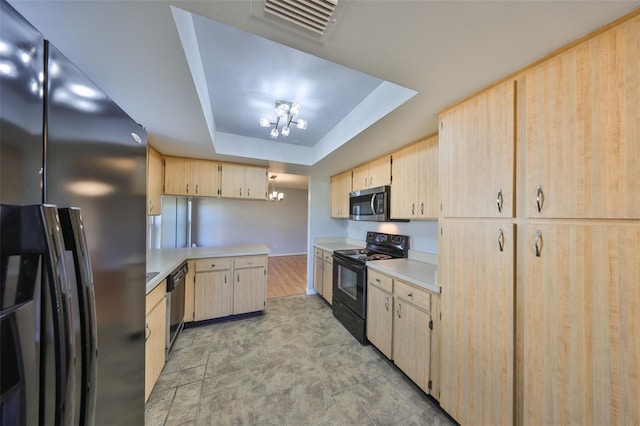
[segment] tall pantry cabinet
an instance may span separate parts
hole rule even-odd
[[[522,246],[522,278],[518,285],[522,324],[518,352],[523,368],[519,389],[522,423],[526,425],[551,424],[640,424],[640,374],[640,189],[640,15],[634,17],[525,72],[524,140],[521,145],[525,156],[524,203]]]
[[[460,424],[508,424],[525,425],[640,424],[640,409],[637,403],[640,387],[640,175],[640,9],[612,25],[441,114],[440,145],[441,194],[439,279],[442,283],[441,404]]]

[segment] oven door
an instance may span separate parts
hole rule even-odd
[[[366,308],[366,265],[363,263],[357,263],[334,255],[333,262],[333,298],[339,300],[363,320],[365,318]]]

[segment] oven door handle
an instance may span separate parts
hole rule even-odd
[[[361,270],[366,269],[366,264],[363,264],[349,261],[339,257],[334,256],[334,264],[338,264],[344,267],[352,270],[356,270],[360,271]]]

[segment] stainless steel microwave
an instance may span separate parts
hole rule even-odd
[[[381,222],[390,221],[390,186],[384,186],[380,187],[351,192],[350,194],[349,209],[350,207],[349,219],[360,221],[376,221]]]

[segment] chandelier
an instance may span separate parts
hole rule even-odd
[[[276,122],[272,122],[268,119],[264,117],[260,119],[260,127],[268,127],[275,126],[271,129],[270,134],[271,138],[276,139],[281,133],[284,138],[290,134],[291,124],[295,124],[297,128],[303,130],[307,128],[307,121],[303,119],[297,119],[297,121],[293,121],[293,119],[300,111],[300,106],[298,103],[278,100],[275,103]],[[281,121],[285,124],[280,131],[278,127]]]
[[[271,184],[270,182],[269,200],[272,201],[281,201],[284,199],[284,195],[282,192],[278,192],[276,189],[275,183],[276,175],[272,175],[271,177],[270,175]]]

